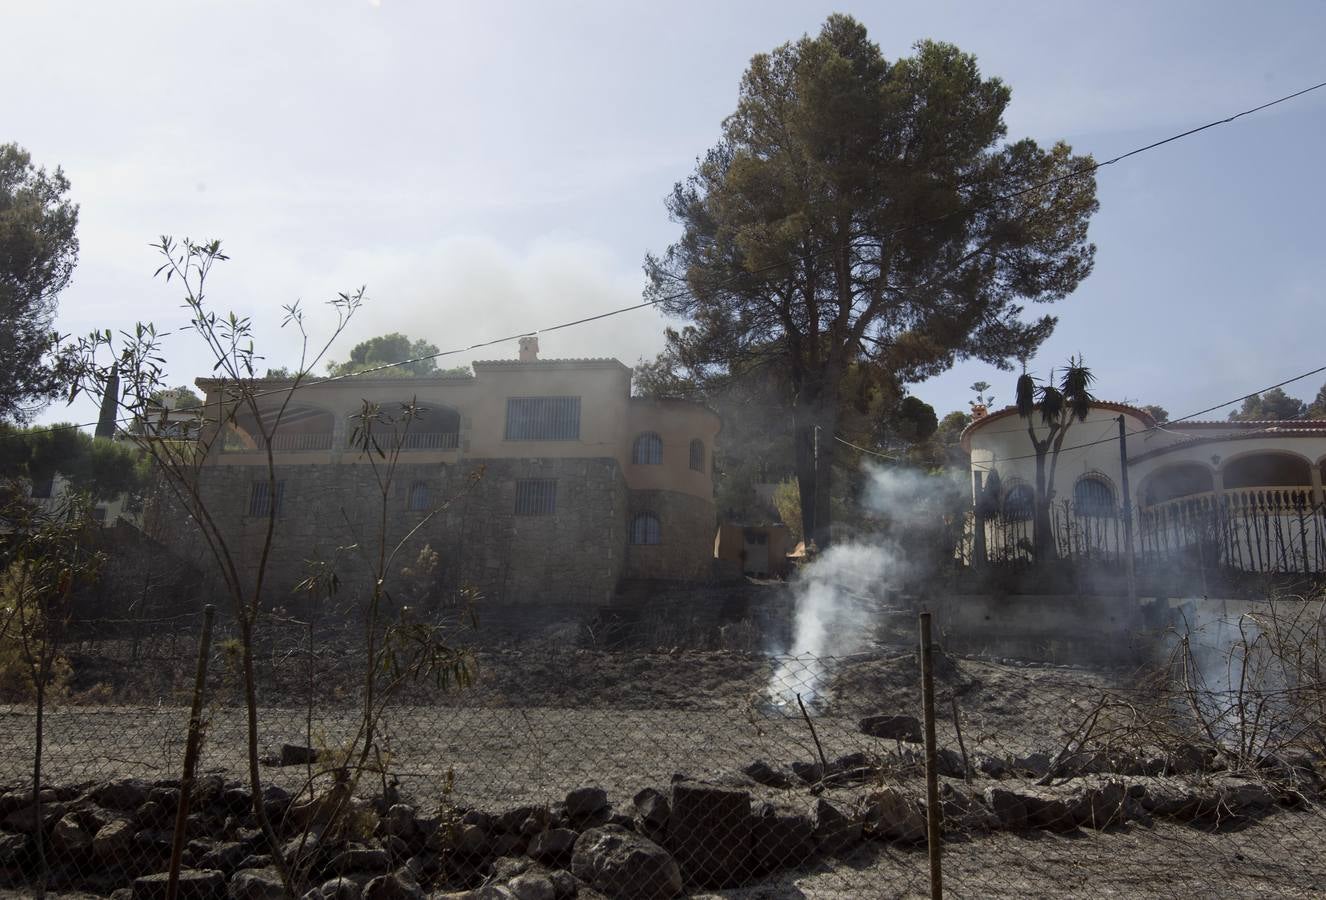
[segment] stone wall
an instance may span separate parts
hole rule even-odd
[[[427,511],[409,511],[409,495],[416,482],[426,484],[431,507],[451,501],[406,542],[388,570],[402,603],[410,601],[410,590],[398,578],[401,567],[412,565],[425,544],[439,554],[435,585],[445,589],[472,583],[492,603],[559,601],[597,605],[608,601],[624,569],[627,492],[618,463],[612,459],[564,459],[471,459],[456,465],[399,465],[384,508],[388,547],[392,547],[425,519]],[[362,465],[303,465],[278,467],[276,477],[286,483],[272,547],[264,599],[270,605],[298,606],[290,591],[306,575],[308,558],[336,559],[343,600],[363,594],[372,576],[364,555],[375,557],[383,518],[383,499],[370,469]],[[229,534],[235,535],[231,548],[250,583],[256,572],[268,521],[265,516],[248,516],[252,483],[266,480],[264,467],[217,465],[202,468],[200,487],[206,506]],[[556,512],[545,516],[515,515],[516,478],[549,478],[557,480]],[[180,536],[181,544],[198,540]]]
[[[629,492],[628,524],[639,512],[652,512],[659,518],[661,542],[655,545],[627,545],[625,573],[628,578],[650,578],[696,580],[709,580],[713,573],[713,551],[716,532],[716,515],[714,502],[678,492],[662,490],[638,490]]]

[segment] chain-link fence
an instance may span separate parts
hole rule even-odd
[[[181,791],[200,616],[86,625],[61,650],[61,671],[42,711],[40,793],[32,794],[38,713],[30,701],[0,708],[0,889],[165,898],[182,792],[187,799],[181,844],[180,897],[675,897],[907,897],[930,895],[920,658],[911,643],[880,644],[873,653],[833,658],[771,656],[748,650],[611,647],[575,625],[537,641],[468,648],[464,674],[444,688],[377,670],[372,710],[365,715],[366,668],[361,627],[264,621],[252,656],[257,698],[252,747],[261,793],[254,803],[242,644],[234,625],[218,622],[208,652],[199,762],[187,792]],[[1321,809],[1323,693],[1319,681],[1242,656],[1221,681],[1199,645],[1180,641],[1170,665],[1148,672],[1104,671],[935,654],[934,679],[944,893],[956,897],[1115,896],[1310,896],[1326,885],[1326,820]]]

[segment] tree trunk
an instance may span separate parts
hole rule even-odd
[[[796,472],[801,503],[802,532],[808,545],[812,540],[819,551],[827,549],[831,541],[831,511],[830,502],[834,435],[836,431],[836,411],[831,404],[812,400],[794,408],[794,436]]]
[[[1033,523],[1033,540],[1035,561],[1039,563],[1056,558],[1056,553],[1050,511],[1050,498],[1047,490],[1046,477],[1046,454],[1038,451],[1036,459],[1036,490]]]

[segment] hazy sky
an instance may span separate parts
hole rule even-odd
[[[1009,136],[1066,140],[1101,159],[1326,79],[1326,7],[1319,3],[859,3],[763,2],[443,3],[412,0],[285,2],[2,2],[0,141],[20,142],[41,164],[64,166],[81,207],[79,267],[60,304],[59,329],[77,333],[150,319],[167,328],[184,323],[177,286],[151,279],[157,262],[147,244],[161,234],[221,239],[233,259],[216,271],[211,298],[254,319],[271,365],[292,362],[293,342],[278,328],[281,304],[299,298],[310,304],[365,283],[372,301],[338,348],[386,331],[402,331],[449,349],[639,301],[644,252],[663,249],[678,234],[662,207],[664,195],[716,139],[750,55],[817,29],[835,9],[858,16],[892,59],[923,37],[953,41],[1013,87]],[[1055,310],[1062,322],[1034,366],[1042,371],[1081,351],[1098,374],[1100,396],[1164,405],[1177,416],[1326,363],[1322,219],[1326,90],[1102,170],[1091,236],[1099,248],[1095,273]],[[617,356],[629,364],[660,349],[663,320],[649,309],[543,337],[543,356]],[[965,406],[974,380],[990,380],[1000,405],[1012,398],[1013,375],[967,363],[912,390],[942,413]],[[172,383],[207,374],[196,341],[182,335],[169,343]],[[95,409],[49,409],[42,420],[95,419]],[[1289,389],[1310,398],[1326,376]],[[513,345],[480,353],[480,358],[515,356]]]

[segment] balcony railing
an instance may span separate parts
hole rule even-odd
[[[374,433],[374,440],[382,450],[387,451],[395,448],[399,439],[399,449],[404,451],[453,450],[459,446],[459,436],[457,432],[442,432],[408,431],[398,436],[389,430]],[[357,449],[362,443],[362,436],[357,437],[351,432],[347,437],[346,448]]]
[[[329,432],[315,433],[278,433],[270,441],[272,452],[306,452],[331,450],[332,445],[332,436]],[[268,442],[260,436],[253,439],[253,446],[247,446],[236,434],[229,434],[223,445],[223,452],[266,452]]]

